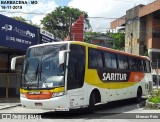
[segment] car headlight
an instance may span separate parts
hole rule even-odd
[[[64,95],[64,92],[56,92],[52,94],[52,97],[58,97]]]
[[[20,97],[26,98],[26,96],[23,92],[22,94],[21,92]]]

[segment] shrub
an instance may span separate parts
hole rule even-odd
[[[160,97],[155,97],[157,96],[153,97],[152,97],[147,100],[150,102],[156,103],[154,104],[160,103]]]
[[[154,90],[150,93],[150,97],[149,95],[148,99],[146,103],[146,107],[153,109],[160,109],[160,90]]]

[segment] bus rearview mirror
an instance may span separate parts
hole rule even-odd
[[[23,64],[23,63],[25,56],[23,55],[24,56],[19,56],[12,58],[11,63],[11,70],[16,70],[16,65],[19,64]]]
[[[59,65],[63,64],[65,61],[65,55],[66,51],[60,51],[59,54]]]

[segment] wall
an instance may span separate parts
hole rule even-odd
[[[150,14],[158,10],[160,10],[160,1],[159,0],[155,0],[155,1],[147,5],[142,7],[139,12],[139,17],[142,17]]]
[[[147,30],[146,38],[146,42],[148,50],[149,55],[152,61],[152,68],[155,69],[157,68],[157,58],[160,62],[160,18],[156,18],[160,16],[160,14],[157,10],[157,12],[152,13],[148,15],[147,16],[146,30]]]
[[[111,29],[115,29],[120,26],[124,25],[126,22],[126,16],[124,16],[120,17],[120,18],[115,20],[111,22]]]
[[[144,53],[140,51],[140,47],[143,48],[143,44],[142,46],[143,42],[142,44],[143,41],[140,42],[140,35],[141,29],[140,31],[141,26],[144,26],[140,24],[140,18],[138,17],[139,9],[144,5],[140,5],[138,6],[137,6],[131,9],[126,12],[126,24],[125,33],[126,31],[125,38],[125,51],[131,53],[137,54],[141,54]]]

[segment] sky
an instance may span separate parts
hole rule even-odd
[[[55,10],[56,7],[61,6],[68,6],[73,8],[77,8],[83,11],[87,12],[88,16],[92,18],[89,18],[93,31],[99,32],[103,32],[109,29],[110,27],[110,22],[114,20],[115,19],[106,19],[109,18],[118,18],[124,15],[125,15],[126,11],[127,10],[132,8],[136,6],[136,5],[143,4],[145,5],[150,3],[154,1],[155,0],[37,0],[38,3],[36,4],[16,4],[16,6],[22,6],[22,9],[2,9],[3,4],[0,3],[0,14],[1,14],[12,17],[13,16],[20,16],[24,18],[29,21],[33,21],[31,22],[40,26],[41,27],[42,26],[40,22],[46,14],[51,12]],[[25,14],[27,13],[41,13],[39,14]],[[34,0],[20,0],[23,1],[27,1],[29,2]],[[13,12],[20,12],[19,14],[15,13],[10,13]],[[5,6],[10,6],[10,4],[5,4]],[[94,18],[96,17],[102,17],[100,18]],[[11,0],[7,0],[10,1],[12,1]]]

